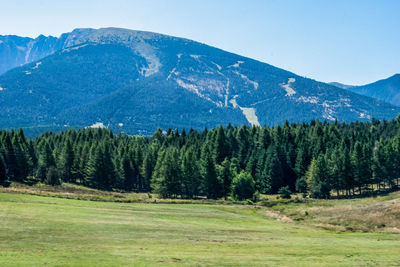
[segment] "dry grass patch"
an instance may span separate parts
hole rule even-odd
[[[156,203],[179,204],[244,204],[247,202],[238,202],[230,200],[212,200],[204,198],[194,199],[164,199],[158,198],[156,194],[147,193],[125,192],[105,191],[94,189],[79,185],[66,183],[58,186],[52,186],[40,183],[31,186],[24,184],[13,182],[10,187],[5,188],[0,185],[0,193],[10,193],[27,194],[39,196],[52,197],[71,199],[96,201],[130,203]]]
[[[293,222],[293,219],[287,216],[275,211],[272,210],[268,210],[265,212],[266,216],[276,219],[277,221],[286,222]]]
[[[389,232],[400,233],[400,199],[392,200],[380,203],[375,203],[367,205],[349,205],[330,207],[315,207],[310,209],[309,213],[317,217],[320,223],[346,227],[346,230],[359,230],[367,232],[373,231],[376,232]]]
[[[385,196],[354,199],[328,200],[320,200],[310,199],[300,203],[289,203],[275,205],[272,209],[291,218],[295,221],[299,221],[329,230],[342,231],[365,232],[381,232],[400,233],[400,192],[394,192]]]

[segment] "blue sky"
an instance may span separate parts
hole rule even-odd
[[[251,0],[244,1],[228,0],[107,0],[0,0],[0,35],[11,34],[34,37],[40,34],[51,35],[59,35],[79,27],[120,27],[141,30],[146,30],[184,37],[198,41],[271,64],[320,81],[337,81],[349,84],[364,84],[388,77],[396,73],[400,73],[400,1],[394,0]]]

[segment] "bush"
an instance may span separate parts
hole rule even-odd
[[[9,187],[11,185],[11,181],[8,179],[5,180],[0,182],[0,185],[4,187]]]
[[[47,172],[46,174],[46,178],[45,183],[53,186],[61,184],[60,175],[59,171],[54,167],[50,167]]]
[[[285,187],[281,187],[278,191],[278,194],[280,194],[280,197],[284,199],[290,199],[291,197],[292,192],[291,191],[289,188],[289,186],[283,186]]]
[[[248,199],[247,200],[247,204],[250,205],[254,205],[254,202],[252,200]]]
[[[328,183],[325,182],[321,182],[312,188],[311,195],[311,197],[316,198],[329,198],[330,196],[330,191],[331,189]]]
[[[255,191],[255,193],[253,195],[252,201],[254,202],[258,202],[260,199],[260,192],[259,191]]]
[[[233,197],[237,200],[252,199],[255,192],[255,183],[251,175],[243,171],[241,173],[236,175],[233,180],[232,183],[232,191]]]

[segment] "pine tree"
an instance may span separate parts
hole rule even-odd
[[[70,181],[74,182],[73,176],[72,175],[72,171],[74,160],[74,152],[70,140],[67,140],[64,144],[59,160],[59,170],[60,170],[63,181],[70,182]]]
[[[248,159],[245,170],[248,173],[252,175],[253,178],[256,174],[257,168],[257,161],[256,152],[253,152],[248,158]]]
[[[235,175],[240,173],[240,164],[238,159],[234,157],[234,158],[231,159],[230,163],[230,167],[232,175],[235,176]]]
[[[100,183],[101,188],[106,189],[110,189],[115,185],[116,175],[116,169],[114,164],[113,161],[110,142],[109,144],[107,141],[103,147],[103,152],[102,157],[103,155],[102,161],[103,159],[103,165],[102,172],[103,170],[103,175],[101,176]]]
[[[247,128],[245,125],[244,125],[239,128],[236,139],[238,140],[238,157],[239,163],[241,168],[244,169],[246,165],[246,162],[249,150],[249,142],[248,138],[249,136]]]
[[[297,176],[299,178],[304,176],[307,169],[308,164],[307,163],[307,155],[305,149],[303,145],[299,146],[298,148],[295,163],[295,167],[294,169]]]
[[[120,162],[121,178],[121,186],[122,186],[124,190],[130,191],[134,189],[137,183],[136,179],[137,175],[131,160],[130,160],[126,154],[124,154]]]
[[[205,194],[209,198],[215,199],[222,196],[223,187],[222,182],[218,179],[217,172],[214,159],[209,151],[210,150],[205,149],[202,154],[203,176]]]
[[[386,160],[383,147],[381,142],[376,142],[373,152],[372,167],[371,165],[373,177],[373,182],[377,184],[378,186],[378,190],[380,190],[381,183],[383,182],[388,175],[388,173],[386,167]]]
[[[305,197],[307,196],[307,192],[308,192],[306,176],[304,176],[302,177],[298,179],[297,178],[296,185],[296,191],[300,193],[302,193],[303,197]]]
[[[14,180],[16,175],[18,174],[18,165],[17,160],[16,153],[12,144],[10,136],[10,133],[6,133],[4,143],[4,155],[5,163],[7,167],[7,173],[8,177],[10,180]]]
[[[158,158],[153,176],[151,185],[155,193],[159,194],[162,198],[173,197],[177,197],[182,194],[182,174],[179,159],[179,155],[177,149],[173,148],[169,148],[162,152],[162,154]]]
[[[150,148],[150,150],[145,154],[143,162],[141,168],[141,175],[139,176],[138,187],[139,191],[146,191],[147,187],[151,180],[153,175],[153,171],[155,167],[157,161],[156,150],[154,150]]]
[[[15,180],[19,181],[23,181],[28,175],[29,174],[30,166],[29,158],[23,146],[18,139],[17,139],[15,135],[12,142],[13,143],[12,146],[13,146],[16,159],[17,167],[15,171]]]
[[[74,155],[74,160],[72,172],[74,178],[74,182],[79,180],[79,182],[85,184],[86,171],[88,167],[88,163],[90,156],[90,148],[88,143],[86,143],[82,148],[77,150],[75,156]]]
[[[95,188],[101,188],[99,180],[101,179],[103,163],[102,157],[103,157],[101,148],[102,147],[93,145],[91,148],[88,163],[86,167],[85,174],[85,184]]]
[[[218,169],[218,179],[223,185],[223,187],[222,196],[226,197],[230,194],[231,190],[231,185],[233,178],[234,177],[232,172],[231,165],[230,161],[226,158],[221,164]]]
[[[30,139],[27,144],[27,154],[29,158],[29,161],[31,165],[29,167],[29,175],[33,176],[34,175],[34,171],[37,165],[38,161],[36,153],[35,146],[33,139]]]
[[[265,176],[263,184],[265,188],[265,192],[272,193],[277,193],[278,189],[283,186],[283,173],[282,164],[278,156],[278,154],[277,150],[275,146],[270,146],[268,149],[267,153],[267,157],[265,167]]]
[[[399,167],[394,164],[396,157],[395,151],[391,143],[390,142],[386,142],[384,146],[385,165],[386,165],[387,176],[385,177],[385,181],[389,186],[392,190],[395,186],[395,179],[397,179],[399,174],[395,170]]]
[[[38,165],[37,176],[43,180],[44,180],[48,169],[51,167],[55,167],[55,161],[49,144],[46,139],[44,139],[39,142],[38,147]]]
[[[228,155],[228,151],[226,143],[226,138],[224,130],[225,129],[221,126],[220,126],[217,131],[216,136],[214,152],[216,161],[216,164],[220,164]]]
[[[394,157],[392,159],[393,164],[394,168],[393,170],[395,175],[396,182],[396,186],[399,187],[400,169],[400,133],[393,138],[392,143],[393,153]],[[396,120],[400,125],[400,113]]]
[[[106,190],[110,190],[114,184],[116,175],[115,170],[114,164],[113,164],[109,147],[109,144],[105,143],[97,146],[93,146],[91,150],[89,161],[87,165],[86,176],[87,183],[91,186],[97,188]]]
[[[352,169],[350,152],[344,142],[343,141],[340,147],[339,146],[340,155],[339,160],[340,172],[339,179],[338,183],[340,188],[345,190],[347,196],[348,194],[349,196],[350,189],[354,184],[354,180],[352,174]]]
[[[320,198],[329,198],[331,189],[326,177],[328,171],[326,167],[326,163],[324,155],[320,155],[317,159],[313,159],[306,173],[307,186],[311,194],[311,197]]]
[[[305,175],[307,186],[307,191],[312,193],[313,195],[317,188],[319,183],[319,179],[317,175],[317,162],[315,158],[313,158],[311,162]]]
[[[200,195],[202,182],[201,172],[196,155],[195,151],[191,148],[189,148],[184,155],[182,161],[182,175],[183,191],[183,195],[188,198],[192,198],[196,196]]]
[[[369,169],[370,171],[370,166],[365,154],[365,151],[360,141],[356,141],[352,154],[351,160],[353,169],[353,173],[355,185],[356,186],[358,187],[359,194],[361,194],[363,185],[367,184],[369,182],[370,176]]]
[[[0,185],[3,185],[7,178],[6,173],[6,166],[2,155],[0,153]]]
[[[261,147],[258,152],[257,155],[257,162],[256,162],[254,178],[256,185],[255,184],[256,188],[257,191],[265,193],[265,186],[263,183],[265,175],[266,177],[264,170],[265,172],[266,156],[266,151],[264,147]]]

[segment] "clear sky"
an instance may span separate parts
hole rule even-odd
[[[348,84],[364,84],[388,77],[396,73],[400,73],[400,0],[219,0],[0,0],[0,34],[4,35],[11,34],[34,37],[40,34],[57,36],[64,32],[69,32],[75,28],[90,27],[94,28],[105,27],[120,27],[139,30],[147,30],[192,39],[277,66],[314,79],[327,82],[336,81]]]

